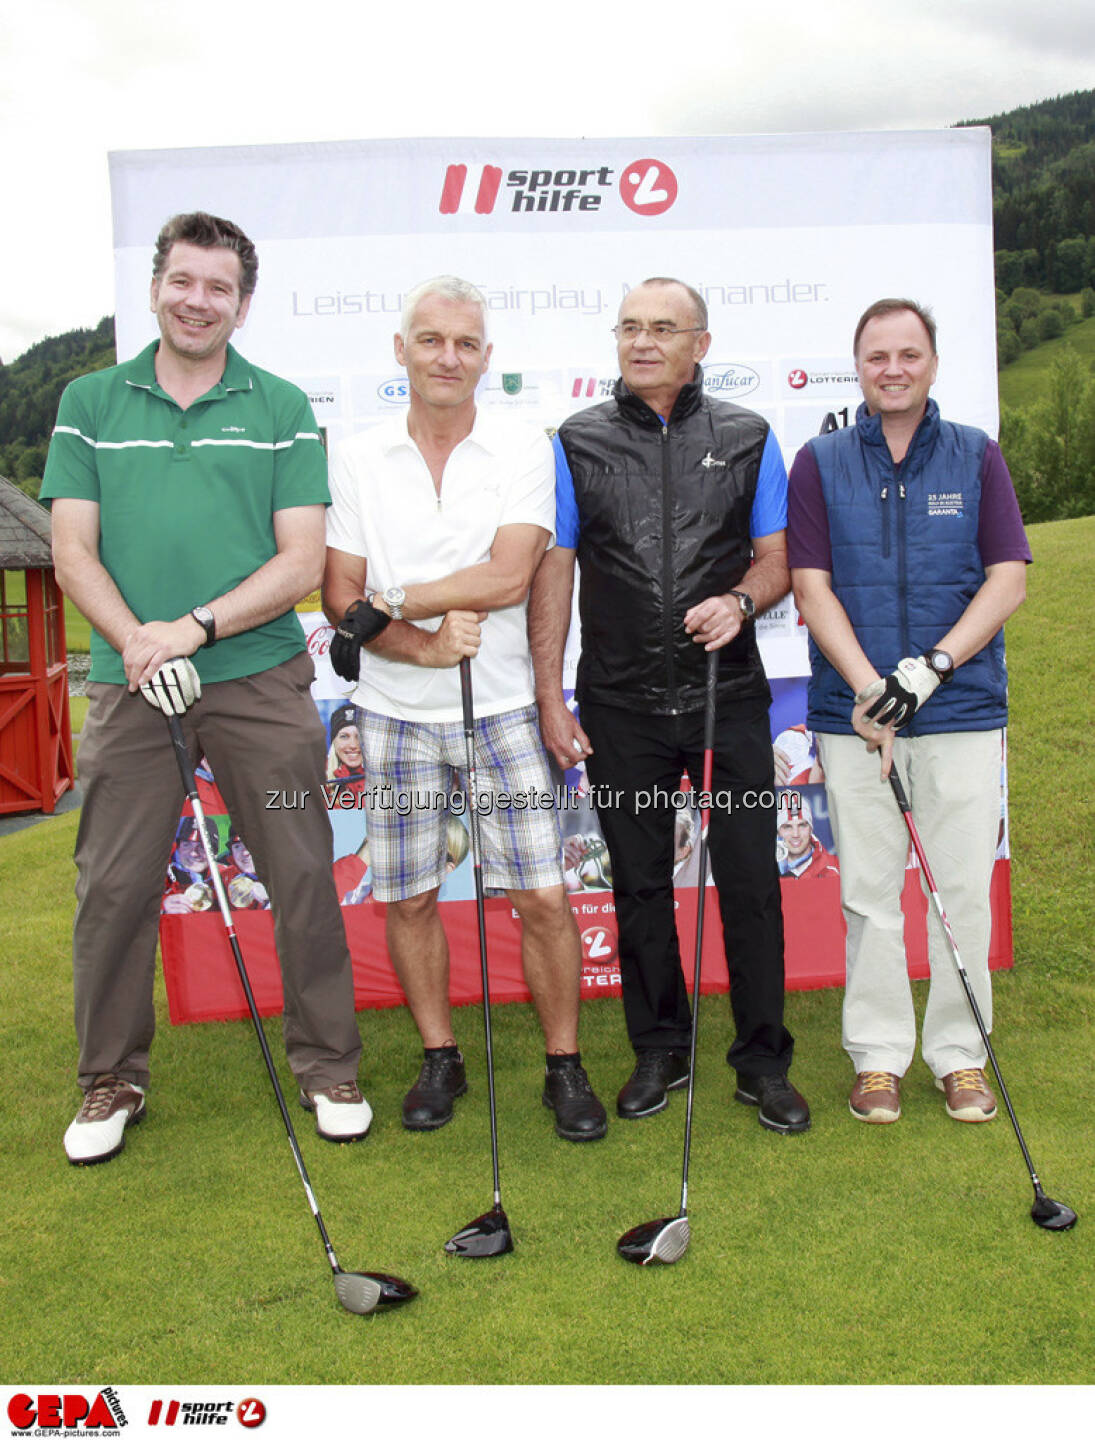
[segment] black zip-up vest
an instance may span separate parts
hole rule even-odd
[[[573,478],[581,529],[578,545],[582,639],[576,692],[579,704],[588,701],[649,713],[670,714],[704,708],[706,653],[683,629],[684,613],[699,601],[735,588],[751,564],[750,516],[769,425],[762,417],[741,407],[705,397],[698,365],[692,382],[680,392],[667,425],[618,379],[614,399],[571,416],[558,430]],[[720,653],[719,698],[770,697],[751,622]]]

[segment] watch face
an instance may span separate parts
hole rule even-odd
[[[933,670],[942,678],[948,678],[953,671],[953,658],[944,651],[934,650],[929,657]]]

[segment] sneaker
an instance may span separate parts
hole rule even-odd
[[[402,1106],[402,1119],[404,1128],[414,1131],[426,1131],[440,1128],[451,1120],[453,1113],[453,1100],[467,1091],[465,1068],[462,1054],[457,1047],[447,1047],[440,1053],[426,1053],[417,1081],[404,1098]]]
[[[640,1118],[662,1111],[668,1103],[667,1092],[687,1084],[689,1076],[689,1061],[687,1053],[669,1048],[652,1048],[638,1051],[635,1069],[617,1096],[617,1113],[622,1118]]]
[[[363,1140],[367,1136],[373,1117],[372,1109],[361,1093],[355,1081],[349,1080],[321,1090],[309,1091],[301,1089],[299,1098],[301,1107],[316,1114],[316,1133],[323,1139],[336,1143],[351,1143]]]
[[[849,1096],[849,1107],[854,1117],[867,1123],[884,1124],[896,1122],[901,1116],[899,1085],[899,1077],[889,1072],[875,1071],[865,1071],[857,1074],[856,1080]]]
[[[748,1076],[738,1072],[735,1099],[742,1103],[757,1106],[759,1123],[766,1128],[783,1134],[803,1132],[810,1128],[810,1112],[806,1100],[791,1084],[785,1074]]]
[[[145,1091],[140,1087],[122,1080],[112,1072],[97,1077],[91,1088],[87,1090],[81,1109],[66,1131],[63,1142],[68,1160],[75,1165],[90,1165],[110,1160],[124,1148],[124,1132],[127,1125],[139,1123],[145,1116]]]
[[[585,1069],[579,1062],[546,1069],[542,1103],[555,1112],[555,1132],[562,1138],[573,1141],[583,1141],[603,1138],[607,1131],[607,1118],[605,1110],[593,1091]]]
[[[983,1068],[962,1068],[935,1080],[936,1087],[945,1092],[947,1113],[952,1119],[970,1123],[979,1123],[991,1121],[997,1113],[996,1101],[988,1086]]]

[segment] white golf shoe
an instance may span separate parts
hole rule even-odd
[[[68,1160],[75,1165],[89,1165],[110,1160],[124,1148],[124,1133],[127,1125],[139,1123],[145,1115],[145,1093],[142,1088],[110,1073],[98,1077],[86,1093],[81,1109],[66,1131],[63,1142]]]
[[[300,1090],[300,1103],[304,1109],[315,1112],[317,1134],[322,1138],[337,1143],[350,1143],[362,1140],[367,1136],[373,1117],[371,1108],[361,1093],[355,1081],[350,1080],[316,1092]]]

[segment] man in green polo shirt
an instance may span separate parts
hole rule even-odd
[[[181,719],[192,758],[207,755],[232,817],[271,896],[285,999],[284,1039],[304,1107],[315,1111],[319,1135],[338,1142],[365,1138],[372,1114],[356,1083],[361,1046],[354,1014],[351,965],[332,875],[332,836],[321,799],[326,737],[309,694],[313,671],[294,605],[320,583],[324,557],[324,508],[329,502],[324,451],[307,398],[297,387],[246,362],[227,342],[246,318],[257,275],[255,247],[235,224],[197,211],[168,221],[157,240],[150,295],[161,338],[127,363],[73,381],[62,397],[41,495],[52,506],[54,560],[60,585],[93,625],[89,701],[79,759],[83,804],[76,850],[78,902],[74,930],[75,1011],[83,1105],[64,1138],[73,1165],[106,1161],[123,1149],[126,1125],[144,1118],[154,1020],[153,981],[160,898],[184,793],[162,715],[137,693],[161,674],[178,674],[189,708]],[[267,809],[269,792],[295,797],[292,808]]]

